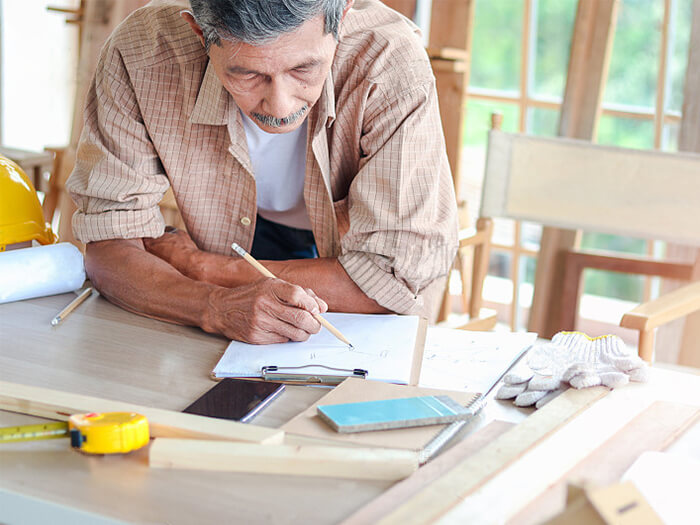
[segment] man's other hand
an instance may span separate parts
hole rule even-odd
[[[312,334],[319,332],[322,325],[312,316],[327,311],[327,304],[312,291],[279,279],[265,279],[265,280],[232,289],[218,287],[209,295],[209,303],[202,322],[202,328],[208,331],[222,334],[229,338],[254,344],[266,344],[293,341],[305,341]]]

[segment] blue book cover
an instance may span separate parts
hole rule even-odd
[[[338,432],[344,433],[431,425],[448,423],[467,418],[473,414],[469,408],[460,405],[447,395],[402,398],[341,404],[333,405],[319,405],[317,408],[318,416]]]

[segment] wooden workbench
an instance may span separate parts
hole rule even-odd
[[[62,439],[3,445],[0,451],[0,520],[12,523],[17,515],[33,518],[25,521],[45,521],[48,515],[75,523],[112,523],[121,521],[147,523],[205,523],[223,520],[244,523],[338,523],[383,493],[391,483],[318,478],[149,469],[144,451],[118,457],[89,457],[70,450]],[[195,329],[147,319],[121,310],[95,294],[56,328],[49,324],[54,315],[75,296],[68,294],[0,305],[0,380],[10,381],[180,411],[213,385],[208,375],[228,345],[226,340]],[[656,398],[666,396],[659,385],[676,383],[686,392],[665,392],[673,399],[700,400],[700,377],[664,370],[653,370],[661,378],[651,386],[632,385],[608,396],[602,401],[615,403],[627,411],[619,417],[623,424]],[[322,388],[288,387],[281,398],[256,417],[255,424],[275,427],[283,424],[326,393]],[[450,513],[457,522],[473,510],[492,504],[498,485],[490,483]],[[515,409],[510,403],[491,402],[474,430],[495,418],[518,422],[529,412]],[[37,422],[38,418],[0,411],[0,426]],[[514,480],[506,475],[500,482],[511,491]],[[514,498],[518,505],[509,515],[528,503]],[[508,471],[519,472],[517,464]]]

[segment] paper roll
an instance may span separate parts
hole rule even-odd
[[[54,244],[8,251],[0,253],[0,303],[3,303],[69,292],[80,288],[85,280],[85,274],[83,257],[78,248],[69,243]]]

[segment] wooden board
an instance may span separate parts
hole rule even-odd
[[[324,405],[428,395],[448,395],[461,404],[466,406],[477,394],[391,384],[380,382],[353,378],[349,378],[290,421],[280,428],[286,432],[285,443],[292,444],[312,444],[321,440],[325,444],[335,441],[338,445],[395,448],[419,451],[446,425],[437,425],[391,430],[345,434],[339,434],[332,429],[317,416],[317,405]]]
[[[407,524],[432,523],[459,503],[463,499],[520,457],[537,444],[598,400],[608,394],[608,389],[600,387],[581,390],[569,389],[515,427],[506,432],[474,454],[462,461],[453,468],[423,489],[412,498],[381,519],[378,523],[387,524]]]
[[[344,521],[342,525],[358,525],[375,523],[401,503],[407,501],[427,485],[431,483],[466,458],[473,454],[505,432],[512,428],[514,424],[501,421],[494,421],[488,425],[465,439],[432,461],[423,466],[406,479],[394,485],[377,498]]]
[[[259,443],[282,443],[284,436],[283,431],[232,421],[212,418],[148,407],[117,401],[15,383],[0,381],[0,409],[53,419],[67,420],[70,415],[78,413],[123,411],[143,414],[149,421],[151,437],[184,437],[229,440]]]
[[[663,450],[667,447],[700,418],[700,407],[660,401],[652,404],[637,416],[592,454],[588,456],[557,482],[515,516],[509,523],[522,525],[541,523],[564,509],[568,482],[574,482],[578,484],[582,482],[598,485],[607,485],[617,482],[642,452]]]
[[[418,468],[418,453],[402,450],[359,448],[347,448],[316,446],[266,445],[220,441],[158,438],[150,445],[149,462],[150,467],[286,475],[375,480],[399,480],[407,477]]]

